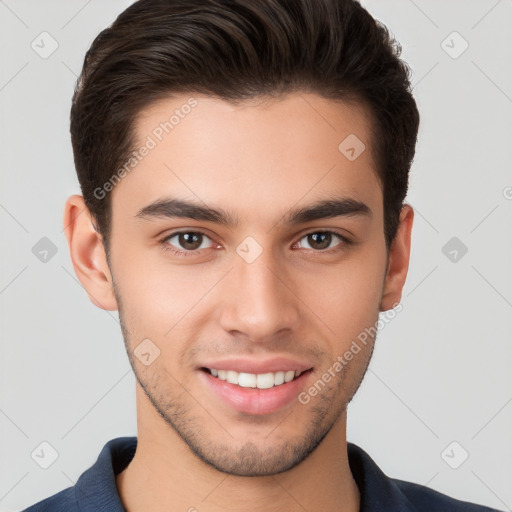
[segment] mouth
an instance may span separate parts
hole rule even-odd
[[[255,388],[263,390],[281,386],[297,379],[303,374],[311,372],[312,368],[305,370],[293,370],[262,373],[257,374],[253,373],[238,372],[233,370],[227,370],[203,367],[202,366],[201,370],[206,373],[219,380],[224,381],[242,388]]]
[[[248,415],[269,415],[280,412],[294,405],[298,400],[299,394],[307,387],[313,368],[302,370],[292,370],[261,373],[256,374],[204,367],[200,367],[198,372],[202,385],[208,395],[208,401],[215,403],[221,403],[228,407],[231,411]]]
[[[238,414],[253,415],[277,414],[297,405],[299,395],[309,384],[313,377],[314,369],[310,362],[287,354],[267,354],[266,357],[260,356],[231,357],[220,359],[203,360],[196,367],[200,385],[207,396],[207,401]]]

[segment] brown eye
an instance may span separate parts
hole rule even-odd
[[[194,250],[199,248],[201,244],[202,239],[202,235],[198,233],[180,233],[178,236],[178,241],[182,248],[190,250]]]
[[[210,239],[202,233],[198,232],[178,232],[170,235],[163,240],[162,243],[171,247],[168,249],[178,252],[194,252],[200,249],[209,248],[208,242]]]
[[[313,248],[321,250],[328,248],[330,244],[332,239],[332,234],[325,232],[319,233],[314,233],[307,235],[308,242]]]
[[[310,233],[304,236],[299,243],[300,244],[302,240],[306,240],[309,247],[304,248],[310,248],[315,250],[320,251],[334,247],[338,245],[343,245],[343,242],[348,242],[345,238],[338,234],[330,231],[319,231]],[[332,242],[337,240],[342,242],[331,246]]]

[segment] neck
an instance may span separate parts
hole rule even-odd
[[[348,461],[346,435],[346,410],[340,417],[318,447],[298,465],[284,472],[269,476],[247,477],[231,475],[221,472],[199,459],[177,433],[164,422],[161,417],[146,404],[142,407],[147,414],[141,414],[139,406],[144,399],[137,388],[138,438],[136,453],[127,468],[115,477],[120,498],[128,512],[151,510],[155,512],[193,511],[224,512],[229,510],[258,512],[320,510],[334,510],[342,512],[358,512],[360,501],[359,490],[352,476]]]

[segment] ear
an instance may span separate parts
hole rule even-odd
[[[411,235],[414,215],[414,211],[410,205],[404,204],[401,210],[397,232],[396,236],[392,242],[389,254],[382,298],[381,297],[380,311],[386,311],[393,308],[400,302],[402,294],[402,290],[405,283],[410,259]]]
[[[63,223],[73,265],[77,276],[87,293],[91,302],[101,309],[110,310],[117,310],[118,306],[115,297],[112,278],[108,265],[101,235],[95,229],[91,215],[81,195],[72,195],[66,201],[64,210]]]

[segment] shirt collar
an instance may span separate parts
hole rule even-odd
[[[370,512],[378,510],[380,512],[417,512],[417,510],[397,486],[393,479],[387,477],[368,454],[360,447],[352,443],[347,443],[349,465],[353,476],[360,491],[361,502],[360,503],[360,512]]]
[[[80,476],[75,486],[75,495],[79,512],[126,512],[119,497],[116,485],[115,476],[127,466],[134,456],[137,444],[137,437],[118,437],[107,442],[101,451],[96,462]]]
[[[101,451],[96,462],[80,476],[75,487],[75,492],[78,508],[81,512],[126,512],[120,499],[116,485],[115,476],[127,467],[134,455],[137,445],[137,437],[118,437],[107,442]],[[363,449],[352,443],[347,443],[348,457],[351,471],[360,491],[360,512],[371,512],[377,510],[381,512],[417,512],[415,508],[400,490],[392,479],[388,478],[371,458]]]

